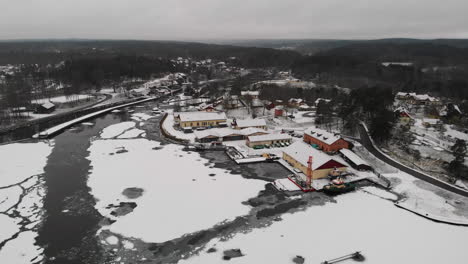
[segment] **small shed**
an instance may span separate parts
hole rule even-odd
[[[53,103],[49,102],[46,102],[40,105],[36,108],[36,113],[47,114],[51,113],[55,111],[56,107]]]
[[[283,108],[277,107],[274,109],[274,113],[275,117],[282,116],[283,116],[284,112]]]
[[[369,171],[373,170],[371,166],[360,158],[359,156],[352,151],[348,149],[340,149],[339,151],[342,157],[354,168],[361,171]]]

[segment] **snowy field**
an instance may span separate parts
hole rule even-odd
[[[51,101],[49,102],[56,103],[64,103],[77,101],[84,100],[94,97],[90,95],[76,94],[75,95],[65,96],[60,96],[48,98],[46,98],[34,100],[32,102],[36,104],[41,104]]]
[[[376,171],[391,181],[393,191],[403,196],[403,200],[398,202],[408,208],[420,212],[426,213],[436,219],[459,222],[468,222],[468,198],[447,191],[418,179],[393,167],[388,165],[377,159],[361,146],[354,147],[354,150],[360,157],[373,166]]]
[[[49,144],[42,142],[38,143],[18,143],[3,145],[0,146],[0,160],[4,161],[0,167],[0,243],[9,239],[0,249],[0,259],[2,263],[22,264],[33,263],[32,259],[40,260],[41,249],[35,245],[35,239],[37,235],[37,226],[42,217],[42,197],[46,194],[42,185],[42,181],[38,175],[44,173],[43,169],[47,162],[47,158],[51,152],[53,147],[53,141]],[[31,223],[26,223],[22,222],[22,218],[28,219]]]
[[[108,227],[110,231],[129,237],[139,238],[149,242],[161,242],[173,239],[189,233],[209,228],[225,220],[231,219],[249,212],[250,207],[242,204],[242,202],[257,195],[259,191],[264,190],[265,181],[244,179],[239,175],[233,175],[222,169],[213,168],[197,153],[189,153],[182,150],[182,146],[172,144],[161,146],[159,142],[139,138],[123,140],[118,139],[94,140],[89,150],[92,169],[89,176],[88,184],[97,202],[96,206],[101,214],[117,221]],[[137,206],[132,213],[119,217],[115,217],[110,214],[113,209],[105,208],[111,204],[118,204],[122,202],[136,202]],[[127,121],[104,129],[106,139],[110,135],[116,136],[122,134],[123,131],[132,127]],[[143,188],[144,192],[142,196],[136,199],[130,199],[122,194],[123,190],[131,187]],[[117,150],[126,150],[123,154]]]
[[[381,198],[359,191],[336,197],[337,203],[330,203],[320,207],[310,207],[306,211],[282,216],[283,221],[275,222],[272,226],[261,229],[256,229],[249,233],[240,233],[224,242],[219,239],[212,240],[201,254],[179,262],[181,264],[201,264],[222,263],[223,251],[236,248],[240,249],[245,256],[231,259],[228,263],[293,263],[292,260],[297,254],[305,258],[305,263],[319,263],[360,250],[366,259],[366,263],[392,264],[397,263],[412,263],[437,264],[441,263],[464,264],[468,258],[468,253],[465,249],[465,245],[468,234],[468,227],[453,226],[436,223],[395,207],[392,203]],[[217,248],[216,252],[210,254],[205,251],[212,247]],[[355,263],[352,261],[345,261],[342,263]]]

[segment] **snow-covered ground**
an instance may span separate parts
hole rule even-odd
[[[283,215],[282,220],[266,228],[256,229],[248,233],[240,233],[225,241],[214,239],[205,247],[203,252],[179,263],[199,264],[221,263],[224,250],[239,248],[245,256],[231,259],[229,263],[293,263],[292,260],[297,254],[305,258],[305,263],[318,263],[357,251],[361,251],[369,263],[389,264],[398,263],[418,263],[431,264],[445,263],[464,264],[468,258],[468,253],[465,249],[465,243],[468,236],[468,228],[436,223],[395,207],[392,202],[359,191],[336,197],[337,202],[318,207],[310,207],[306,211]],[[213,253],[207,253],[206,250],[213,247],[218,250]]]
[[[419,212],[423,212],[437,219],[438,218],[442,220],[458,222],[464,222],[468,223],[468,198],[446,191],[423,181],[417,179],[403,172],[397,172],[399,173],[383,174],[383,176],[391,180],[394,184],[393,192],[394,191],[407,197],[402,201],[398,202],[406,207],[404,208],[413,209]]]
[[[392,182],[392,191],[401,195],[404,197],[403,201],[398,201],[407,208],[416,210],[422,213],[431,215],[434,218],[439,218],[448,221],[451,219],[456,222],[468,221],[468,198],[450,192],[425,182],[384,163],[376,158],[360,146],[356,146],[354,150],[359,155],[367,162],[373,166],[376,171]]]
[[[36,104],[41,104],[51,101],[49,102],[56,103],[64,103],[77,101],[89,99],[89,98],[94,97],[90,95],[78,94],[74,94],[76,95],[66,96],[58,96],[50,98],[46,98],[34,100],[32,102]]]
[[[4,145],[0,145],[0,160],[4,161],[0,167],[0,243],[11,238],[4,246],[0,248],[0,262],[5,263],[24,264],[35,262],[31,259],[40,260],[41,249],[35,245],[35,239],[37,235],[37,226],[42,217],[42,208],[43,204],[42,199],[45,193],[41,179],[37,175],[41,174],[53,147],[53,142],[48,143],[42,142],[37,143],[17,143]],[[22,221],[24,217],[32,222],[26,225]]]
[[[52,147],[49,143],[40,142],[38,143],[16,143],[4,145],[0,145],[0,159],[2,163],[0,167],[0,186],[7,186],[19,183],[20,182],[31,176],[43,173],[43,168],[46,163],[48,155],[50,154]]]
[[[258,180],[249,180],[238,175],[234,175],[222,169],[213,168],[196,152],[189,153],[182,150],[182,146],[172,144],[163,146],[158,142],[140,138],[127,140],[112,139],[108,140],[94,140],[89,150],[92,169],[90,173],[88,183],[97,201],[96,206],[100,213],[117,221],[108,227],[113,232],[129,237],[140,238],[148,242],[161,242],[173,239],[189,233],[209,228],[218,223],[248,213],[250,207],[241,203],[257,195],[259,191],[264,189],[265,182]],[[124,201],[136,202],[138,206],[130,214],[116,218],[110,214],[113,209],[105,208],[110,204],[118,204]],[[122,195],[123,189],[134,187],[145,189],[143,195],[136,199],[129,199]],[[124,149],[128,152],[117,154],[120,149]]]
[[[104,139],[107,139],[116,137],[135,127],[136,123],[132,121],[126,121],[128,122],[123,122],[109,126],[102,130],[100,137]]]

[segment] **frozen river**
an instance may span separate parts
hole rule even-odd
[[[149,103],[141,107],[134,107],[135,113],[112,113],[74,127],[59,135],[49,142],[32,142],[0,146],[0,159],[11,161],[0,168],[0,263],[222,263],[223,251],[238,248],[243,252],[243,257],[231,259],[231,263],[291,263],[296,254],[305,257],[305,263],[316,263],[361,249],[368,263],[466,263],[468,256],[465,246],[468,241],[468,228],[436,223],[395,207],[391,200],[393,195],[382,191],[370,192],[360,188],[357,192],[331,198],[319,193],[288,197],[273,190],[264,179],[276,179],[288,173],[277,164],[236,165],[221,152],[198,153],[186,151],[183,146],[170,143],[161,137],[158,124],[161,117],[150,113],[154,103]]]

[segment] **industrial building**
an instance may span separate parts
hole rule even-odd
[[[269,134],[265,135],[251,136],[247,137],[247,143],[246,141],[247,146],[252,147],[252,148],[256,146],[269,146],[280,143],[285,143],[290,144],[292,140],[291,136],[287,134]]]
[[[188,127],[194,128],[203,127],[218,127],[227,126],[227,118],[225,112],[206,112],[199,111],[195,112],[184,112],[173,115],[175,116],[175,121],[179,124],[181,128]]]
[[[249,128],[238,130],[230,128],[214,128],[207,130],[199,131],[195,131],[194,133],[196,137],[196,141],[202,143],[217,142],[226,141],[245,140],[247,137],[252,136],[266,135],[269,133],[264,130],[256,128]]]
[[[234,122],[234,127],[237,129],[254,128],[258,128],[262,129],[267,130],[266,121],[263,119],[243,119],[245,120],[239,119],[235,119]]]
[[[334,159],[328,155],[303,142],[298,141],[283,150],[283,159],[289,163],[290,165],[299,170],[307,176],[308,160],[311,155],[312,157],[312,178],[317,179],[327,177],[331,171],[336,169],[342,171],[346,170],[347,166],[340,162]]]
[[[342,149],[339,151],[344,160],[346,161],[354,168],[358,170],[372,170],[372,167],[366,162],[360,158],[357,154],[352,151],[348,149]]]
[[[307,143],[326,152],[335,152],[339,150],[344,148],[349,149],[349,142],[343,139],[339,134],[320,129],[313,127],[315,128],[310,128],[305,131],[303,140]]]

